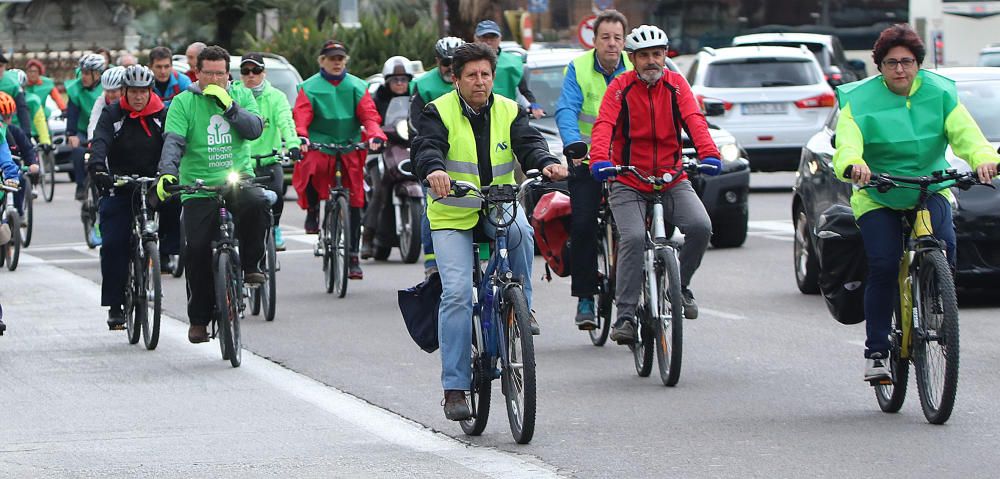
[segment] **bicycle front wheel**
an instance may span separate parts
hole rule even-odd
[[[942,251],[934,250],[923,254],[918,269],[918,294],[917,303],[920,316],[919,326],[915,328],[913,338],[917,385],[922,409],[927,421],[933,424],[944,424],[952,413],[956,395],[959,371],[959,332],[957,299],[950,267]]]
[[[263,270],[266,276],[266,283],[259,288],[259,293],[265,321],[272,321],[275,319],[276,307],[276,273],[277,269],[276,246],[274,237],[273,228],[268,228],[265,246],[265,256],[264,260],[265,264]]]
[[[18,267],[22,238],[20,234],[21,224],[20,216],[14,208],[8,208],[5,215],[7,224],[11,232],[11,238],[4,248],[5,256],[4,261],[8,270],[13,272]]]
[[[81,219],[83,223],[86,245],[91,249],[97,248],[98,244],[96,237],[99,231],[97,231],[98,211],[98,205],[99,197],[95,187],[92,186],[88,177],[86,181],[87,185],[88,194],[81,206]]]
[[[128,280],[126,284],[126,304],[123,308],[125,316],[127,337],[129,344],[136,344],[140,340],[142,325],[145,320],[146,308],[143,283],[143,276],[145,269],[145,262],[144,253],[141,246],[133,243],[130,247],[132,252],[129,268]]]
[[[40,184],[42,189],[44,200],[47,202],[51,202],[54,197],[55,175],[54,156],[54,152],[47,152],[42,157],[41,167],[42,171],[40,173],[41,179]]]
[[[144,291],[145,312],[141,326],[144,343],[147,350],[154,350],[158,343],[160,330],[162,293],[161,284],[160,256],[157,242],[149,240],[144,243],[145,258],[141,284]]]
[[[665,386],[675,386],[680,376],[682,360],[683,329],[683,300],[681,294],[681,279],[676,254],[674,248],[668,248],[658,252],[657,278],[658,288],[658,295],[657,302],[659,311],[654,319],[654,332],[656,336],[656,352],[661,380]]]
[[[217,320],[223,351],[224,359],[228,359],[233,367],[239,367],[241,362],[241,347],[239,321],[239,304],[241,300],[235,261],[232,257],[232,252],[224,250],[217,255],[214,280]]]
[[[523,290],[518,286],[507,288],[504,292],[504,302],[501,311],[507,342],[507,364],[503,365],[502,380],[510,427],[514,440],[520,444],[530,443],[534,432],[536,408],[536,387],[535,358],[533,346],[533,338],[530,332],[530,312]]]
[[[24,181],[24,196],[22,206],[24,214],[21,225],[20,231],[22,235],[22,246],[26,248],[31,244],[32,234],[34,221],[33,194],[31,181]]]

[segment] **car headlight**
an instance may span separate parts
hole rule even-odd
[[[408,121],[406,120],[401,120],[396,123],[396,132],[398,136],[404,140],[409,140]]]
[[[738,146],[734,143],[730,143],[722,145],[719,149],[721,156],[724,161],[730,162],[738,160],[740,156],[740,151]]]

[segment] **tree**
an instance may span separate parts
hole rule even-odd
[[[480,21],[486,19],[495,19],[497,16],[497,11],[500,7],[499,2],[487,0],[444,0],[448,10],[449,34],[470,41],[474,39],[475,26]]]
[[[228,49],[234,48],[235,35],[240,25],[246,18],[274,5],[274,1],[264,0],[180,0],[175,3],[175,10],[187,11],[191,17],[195,19],[213,18],[215,25],[215,43]]]

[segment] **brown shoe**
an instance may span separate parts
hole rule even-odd
[[[266,278],[264,274],[260,272],[246,272],[244,278],[245,283],[250,284],[262,284],[265,282]]]
[[[188,336],[189,342],[197,344],[198,343],[208,342],[209,338],[206,325],[193,325],[193,324],[189,326]]]
[[[464,421],[472,418],[472,413],[466,400],[465,391],[457,390],[445,390],[443,405],[445,415],[448,420],[457,421]]]

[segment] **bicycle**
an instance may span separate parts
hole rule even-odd
[[[945,244],[934,236],[930,212],[927,203],[932,194],[930,186],[950,182],[963,190],[979,184],[974,172],[959,173],[954,169],[936,171],[927,176],[913,177],[875,174],[864,188],[874,188],[881,193],[896,188],[905,188],[919,190],[918,204],[901,219],[905,238],[903,255],[900,261],[897,296],[899,300],[895,305],[891,321],[889,370],[891,379],[872,382],[880,409],[885,412],[894,413],[900,410],[905,400],[910,362],[916,367],[915,375],[922,411],[927,421],[933,424],[943,424],[948,420],[953,410],[957,389],[959,366],[959,331],[957,298],[951,268],[945,254]],[[850,178],[853,167],[845,170],[845,177]]]
[[[274,235],[274,219],[272,207],[274,202],[282,200],[275,192],[273,196],[268,194],[268,199],[271,203],[268,208],[268,222],[265,237],[265,254],[261,264],[261,269],[264,273],[266,278],[265,285],[259,288],[252,288],[250,292],[251,314],[258,315],[264,310],[264,320],[273,321],[275,317],[276,307],[276,272],[280,270],[280,265],[277,260],[277,253]],[[272,157],[277,157],[282,161],[286,159],[286,155],[281,155],[276,149],[268,154],[250,156],[256,163],[256,168],[261,168],[261,160]]]
[[[353,234],[349,209],[350,191],[342,185],[341,176],[342,154],[351,152],[367,150],[367,143],[360,142],[349,144],[338,144],[310,143],[310,148],[315,149],[333,151],[335,158],[335,179],[329,190],[329,198],[324,202],[323,220],[314,254],[323,257],[323,269],[327,294],[336,291],[338,299],[345,297],[347,290],[349,262],[349,248],[353,241],[349,235]]]
[[[138,344],[140,332],[147,350],[154,350],[158,343],[161,319],[162,295],[160,272],[160,256],[158,246],[158,223],[154,212],[149,209],[146,195],[156,184],[157,178],[134,175],[116,175],[112,177],[115,187],[134,186],[136,190],[121,192],[125,194],[139,195],[138,214],[131,215],[129,244],[130,258],[124,297],[123,312],[128,340],[130,344]],[[113,197],[117,193],[113,189],[110,193]]]
[[[664,218],[663,202],[666,191],[665,186],[672,183],[681,170],[667,172],[660,176],[646,176],[633,166],[613,166],[600,169],[602,173],[629,174],[643,182],[653,186],[653,199],[647,204],[646,213],[647,236],[644,249],[643,272],[645,278],[636,310],[636,318],[638,322],[636,341],[628,346],[632,351],[637,374],[641,377],[648,377],[652,370],[653,355],[655,350],[661,382],[666,386],[675,386],[680,378],[683,349],[683,305],[677,243],[669,239]],[[680,168],[694,175],[707,165],[700,165],[694,160],[685,157]]]
[[[18,267],[22,238],[20,233],[21,225],[21,216],[17,211],[14,196],[18,189],[17,187],[10,187],[4,184],[0,183],[0,197],[2,197],[4,206],[2,213],[0,213],[0,224],[7,224],[10,230],[11,238],[6,244],[0,246],[0,266],[6,264],[8,271],[14,271]]]
[[[211,322],[212,328],[211,337],[219,340],[223,360],[229,360],[232,367],[239,367],[241,363],[241,337],[240,324],[246,307],[247,289],[260,286],[249,286],[245,284],[238,249],[238,240],[235,235],[235,225],[232,215],[227,209],[224,195],[232,189],[249,187],[259,180],[267,180],[268,178],[241,179],[238,173],[231,172],[225,184],[220,186],[206,186],[201,178],[188,185],[172,185],[165,187],[165,192],[190,194],[202,192],[209,192],[214,194],[218,203],[219,225],[217,236],[211,245],[214,286],[216,303]]]
[[[87,196],[81,204],[81,211],[80,215],[83,226],[86,244],[91,249],[96,248],[99,244],[99,206],[100,194],[89,175],[85,180],[85,187],[87,191]]]
[[[534,435],[536,407],[536,380],[533,338],[530,332],[530,313],[522,283],[525,279],[514,277],[508,259],[508,229],[515,221],[520,187],[516,185],[498,185],[479,188],[468,182],[452,180],[452,197],[463,197],[471,195],[482,200],[482,217],[496,229],[495,243],[485,271],[481,267],[478,242],[473,242],[473,297],[472,378],[470,396],[472,418],[460,423],[465,434],[476,436],[482,433],[488,421],[491,399],[491,384],[494,379],[501,378],[512,436],[518,444],[528,444]],[[527,175],[537,178],[539,173],[533,170]]]
[[[25,248],[29,247],[32,239],[34,216],[33,200],[34,198],[32,180],[35,176],[29,173],[29,165],[20,165],[21,177],[21,181],[19,186],[21,197],[21,221],[19,231],[21,238],[21,246]],[[16,156],[15,161],[20,161]]]
[[[37,147],[40,153],[38,184],[43,194],[44,202],[50,202],[54,199],[55,177],[55,147],[50,144],[41,144]]]

